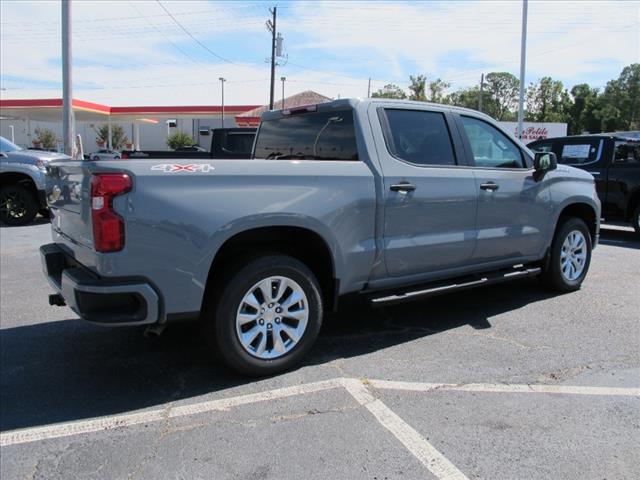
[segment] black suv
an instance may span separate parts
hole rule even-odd
[[[598,195],[602,204],[602,215],[607,220],[630,222],[640,237],[640,140],[616,134],[595,134],[589,135],[571,136],[540,140],[529,143],[528,147],[535,151],[555,153],[559,163],[574,166],[587,171],[595,177]]]

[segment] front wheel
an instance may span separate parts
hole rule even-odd
[[[306,265],[294,258],[285,255],[273,254],[257,258],[230,272],[229,278],[219,291],[211,311],[204,314],[210,343],[228,365],[243,375],[258,376],[270,375],[292,368],[299,363],[315,342],[322,322],[323,308],[319,285],[315,276]]]
[[[9,185],[0,189],[0,221],[8,225],[15,226],[21,226],[30,223],[34,218],[38,211],[38,204],[36,198],[28,189],[21,185]]]
[[[584,221],[578,218],[565,218],[559,223],[552,243],[549,262],[542,275],[542,282],[549,287],[557,291],[566,292],[578,290],[585,278],[590,264],[592,249],[592,244],[589,230]]]

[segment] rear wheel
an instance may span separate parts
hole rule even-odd
[[[8,225],[15,226],[25,225],[31,222],[38,212],[38,203],[35,197],[28,189],[21,185],[10,185],[0,188],[0,221]]]
[[[590,264],[592,248],[590,233],[587,226],[583,220],[574,217],[562,219],[559,224],[552,244],[549,262],[541,278],[543,283],[552,289],[564,292],[574,291],[579,289],[586,276]]]
[[[232,269],[228,280],[219,291],[216,300],[205,316],[208,338],[212,346],[227,364],[240,373],[252,376],[270,375],[292,368],[300,362],[316,340],[322,322],[323,308],[319,285],[314,275],[307,266],[296,259],[285,255],[273,254],[250,260],[241,267]]]

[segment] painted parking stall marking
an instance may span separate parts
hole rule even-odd
[[[0,433],[0,447],[105,431],[217,411],[225,411],[240,406],[340,388],[344,388],[360,406],[365,409],[439,480],[468,480],[466,476],[416,430],[407,423],[371,392],[376,389],[425,393],[440,391],[455,391],[488,393],[589,395],[602,396],[625,396],[640,397],[640,388],[602,387],[530,384],[501,384],[479,383],[464,384],[416,382],[347,378],[336,378],[328,380],[286,387],[255,393],[179,406],[169,405],[165,408],[133,413],[10,431]]]

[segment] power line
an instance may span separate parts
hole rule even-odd
[[[156,0],[159,6],[171,17],[175,24],[179,26],[183,31],[199,45],[208,52],[212,55],[221,60],[225,62],[230,64],[237,65],[236,63],[229,60],[221,56],[213,51],[194,36],[173,16],[164,6],[160,1],[161,0]]]

